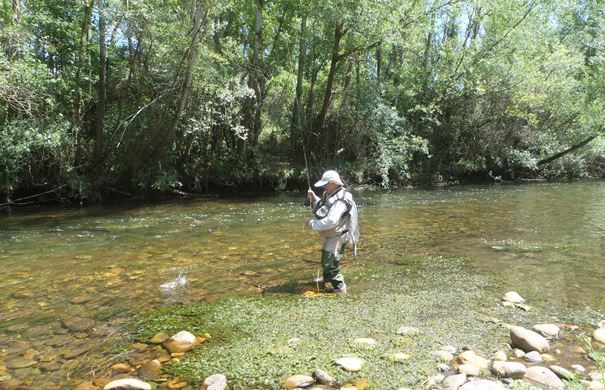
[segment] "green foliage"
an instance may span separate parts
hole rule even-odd
[[[177,187],[192,191],[266,184],[268,177],[276,189],[286,189],[297,175],[303,142],[312,165],[329,165],[352,172],[356,181],[376,182],[384,187],[438,176],[453,180],[467,176],[568,178],[604,175],[605,152],[591,146],[555,161],[542,169],[537,162],[603,131],[605,75],[605,18],[600,1],[521,2],[517,1],[393,2],[382,0],[336,0],[303,2],[296,0],[219,2],[214,0],[170,1],[105,1],[106,41],[99,42],[99,2],[34,1],[0,4],[0,135],[4,144],[0,169],[16,191],[34,192],[34,183],[45,183],[47,190],[67,183],[96,195],[106,186],[135,190],[166,191]],[[107,49],[107,57],[103,127],[99,130],[100,62],[101,47]],[[299,62],[302,66],[299,124],[294,112]],[[193,32],[192,16],[196,3],[202,6],[201,28]]]

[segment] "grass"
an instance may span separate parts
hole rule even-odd
[[[491,292],[496,281],[491,277],[472,274],[465,270],[466,259],[456,257],[420,257],[415,259],[385,261],[385,268],[354,272],[347,274],[353,293],[341,298],[328,294],[312,297],[289,293],[266,294],[261,296],[234,296],[217,302],[164,308],[138,319],[134,325],[136,339],[145,341],[160,331],[172,334],[184,329],[198,335],[210,333],[212,338],[179,362],[164,366],[165,372],[196,384],[201,383],[207,376],[218,373],[226,374],[232,389],[266,388],[273,389],[282,388],[283,379],[296,374],[309,374],[318,367],[332,375],[339,384],[365,382],[373,389],[419,388],[424,380],[436,374],[438,363],[429,353],[443,345],[452,345],[460,349],[467,346],[486,358],[508,342],[508,332],[491,319],[495,318],[505,322],[534,321],[541,316],[536,312],[524,313],[504,308],[499,304],[500,298]],[[357,356],[366,362],[359,373],[348,373],[334,366],[334,360],[345,356]],[[372,337],[378,342],[372,349],[357,346],[351,341],[360,337]],[[396,335],[400,326],[413,326],[422,330],[419,335],[407,337]],[[402,351],[412,357],[403,363],[390,361],[389,354]]]

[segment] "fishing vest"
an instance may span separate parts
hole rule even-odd
[[[342,188],[334,194],[330,196],[325,192],[319,202],[315,205],[314,210],[315,218],[320,219],[325,218],[329,213],[331,208],[338,202],[343,202],[346,206],[346,211],[341,217],[339,223],[335,228],[328,231],[323,234],[324,238],[331,237],[343,236],[344,241],[354,244],[354,255],[356,256],[357,250],[356,250],[360,235],[358,220],[358,208],[350,192],[346,188]]]

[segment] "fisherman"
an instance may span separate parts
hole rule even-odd
[[[311,203],[315,215],[314,219],[305,218],[305,224],[318,233],[323,240],[321,261],[323,272],[323,283],[332,283],[333,292],[339,294],[347,294],[347,288],[343,275],[340,270],[340,262],[343,257],[346,243],[352,243],[354,247],[354,252],[356,256],[356,245],[359,238],[359,232],[357,218],[357,207],[350,192],[344,188],[343,183],[338,173],[333,170],[328,170],[323,175],[321,179],[315,183],[314,187],[322,187],[324,191],[320,199],[310,187],[308,191],[308,197]]]

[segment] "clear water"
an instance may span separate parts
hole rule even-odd
[[[69,359],[61,357],[61,350],[76,349],[85,333],[89,343],[101,344],[129,318],[152,308],[176,302],[190,303],[235,293],[254,294],[269,290],[298,292],[298,285],[315,277],[318,271],[319,242],[315,234],[303,226],[303,218],[310,213],[301,194],[257,198],[202,199],[156,204],[131,204],[66,211],[45,211],[0,217],[0,261],[3,277],[0,281],[0,355],[5,363],[0,365],[0,379],[13,377],[32,382],[31,377],[42,375],[51,383],[60,383],[74,368]],[[468,258],[469,272],[482,272],[497,275],[501,283],[496,291],[516,290],[526,297],[553,301],[571,307],[605,311],[603,292],[605,276],[605,181],[579,183],[475,186],[354,193],[360,208],[362,239],[357,259],[348,254],[345,260],[345,275],[357,269],[386,268],[395,260],[420,255],[460,255]],[[45,365],[38,363],[46,350],[57,349],[46,342],[58,335],[65,338],[56,358]],[[94,330],[65,330],[65,323],[75,318],[94,320]],[[102,351],[86,354],[89,363],[101,358]],[[10,364],[24,357],[30,359],[28,364]],[[365,283],[357,288],[372,288]]]

